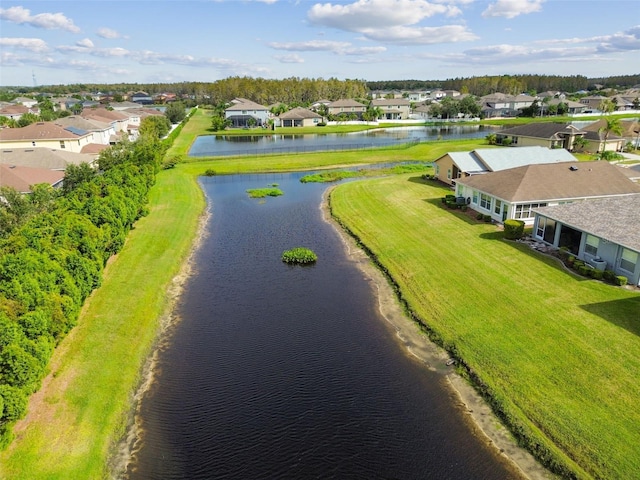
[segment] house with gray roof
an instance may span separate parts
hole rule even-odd
[[[564,124],[549,122],[541,123],[532,123],[503,130],[496,134],[496,143],[517,147],[537,145],[552,148],[573,151],[577,139],[584,138],[588,143],[586,150],[595,152],[608,151],[621,151],[624,139],[609,133],[606,142],[603,133],[584,130],[570,124]]]
[[[232,105],[225,109],[225,118],[230,121],[233,127],[240,128],[255,126],[261,126],[266,125],[270,117],[270,113],[268,107],[259,104],[250,100],[242,98],[237,98],[232,101]]]
[[[536,146],[516,149],[500,148],[477,149],[472,151],[450,152],[435,160],[435,166],[436,178],[442,182],[452,186],[456,184],[457,180],[473,175],[477,175],[526,165],[576,161],[575,157],[566,150],[558,149],[552,149]]]
[[[494,221],[501,223],[508,219],[519,219],[529,225],[533,224],[535,215],[533,210],[543,207],[599,198],[623,197],[640,193],[640,186],[632,181],[622,168],[604,161],[592,162],[568,162],[527,165],[459,179],[456,183],[456,197],[463,197],[474,210],[491,216]]]
[[[378,108],[382,111],[382,115],[377,119],[388,120],[405,120],[409,118],[411,107],[411,103],[408,99],[402,98],[395,98],[391,99],[385,98],[373,99],[371,105]]]
[[[580,259],[600,270],[610,270],[627,278],[630,284],[640,286],[640,193],[633,195],[628,195],[545,207],[535,209],[535,218],[533,232],[533,237],[557,248],[566,247]]]
[[[340,118],[343,117],[347,118],[352,117],[361,120],[363,115],[366,111],[367,106],[355,100],[349,99],[341,99],[330,103],[327,107],[329,115],[335,116]]]
[[[97,154],[76,153],[70,151],[38,147],[36,148],[14,148],[10,149],[4,148],[0,149],[0,164],[20,166],[43,169],[64,171],[68,165],[78,165],[85,163],[92,165],[97,158]]]

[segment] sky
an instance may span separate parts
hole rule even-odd
[[[588,78],[640,74],[640,0],[276,0],[160,0],[0,1],[0,86],[34,86],[85,83],[170,83],[186,81],[210,82],[234,76],[274,79],[294,77],[372,80],[442,80],[459,77],[520,74],[582,75]]]

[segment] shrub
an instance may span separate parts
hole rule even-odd
[[[623,286],[627,284],[628,282],[628,280],[626,276],[625,276],[620,275],[615,277],[615,281],[616,285]]]
[[[476,218],[478,220],[482,220],[483,218],[483,214],[481,213],[477,213]]]
[[[468,208],[466,205],[462,205],[461,208],[462,211],[465,212],[469,209]]]
[[[515,240],[522,238],[524,232],[524,228],[525,222],[521,220],[509,219],[504,221],[504,234],[506,239]]]
[[[286,263],[295,264],[308,264],[313,263],[317,261],[317,255],[311,250],[304,247],[297,247],[292,249],[284,251],[282,255],[282,261]]]
[[[580,267],[584,266],[584,261],[580,260],[575,260],[573,264],[573,266],[574,270],[579,271]]]
[[[605,280],[613,283],[614,280],[616,276],[614,271],[610,270],[605,270],[603,274],[604,281]]]
[[[592,268],[587,265],[583,264],[584,265],[580,265],[577,270],[578,270],[579,273],[584,276],[590,276],[590,273],[589,273],[591,269]]]
[[[261,188],[257,189],[250,189],[246,190],[250,198],[263,198],[267,196],[271,196],[274,197],[278,196],[283,195],[283,191],[277,188]]]
[[[567,258],[567,263],[571,266],[576,261],[576,257],[572,255],[569,255]]]
[[[216,171],[212,169],[208,169],[204,172],[204,176],[214,176],[216,175]]]
[[[483,221],[487,223],[490,223],[492,219],[491,220],[491,215],[485,214],[483,214]]]
[[[592,278],[593,278],[597,280],[602,280],[604,272],[601,270],[596,270],[594,269],[591,273]]]

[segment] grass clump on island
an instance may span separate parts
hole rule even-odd
[[[458,371],[468,377],[524,447],[533,453],[544,466],[568,479],[634,479],[640,471],[640,411],[637,407],[640,390],[637,374],[640,370],[640,294],[568,273],[557,260],[533,251],[526,245],[505,240],[495,226],[474,220],[465,214],[443,208],[440,198],[450,191],[417,176],[402,175],[345,183],[335,188],[330,197],[331,212],[366,249],[392,280],[405,306],[424,326],[424,330],[465,367]]]
[[[346,179],[351,178],[380,176],[392,174],[396,175],[398,174],[416,172],[427,174],[433,173],[433,167],[431,163],[403,163],[390,167],[370,168],[354,170],[345,170],[329,171],[312,174],[301,177],[300,182],[305,183],[326,183],[335,182]]]
[[[281,189],[273,187],[267,187],[269,188],[264,188],[250,189],[246,190],[250,198],[264,198],[268,196],[275,197],[283,195],[283,191]]]
[[[282,255],[282,261],[289,264],[309,264],[317,262],[317,255],[311,250],[307,248],[303,247],[297,247],[284,251]]]

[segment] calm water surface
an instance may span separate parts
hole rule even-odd
[[[265,153],[289,153],[331,150],[342,150],[379,147],[413,142],[430,141],[445,139],[483,138],[490,133],[499,131],[502,127],[495,127],[479,125],[450,125],[446,126],[420,127],[401,127],[340,134],[321,134],[287,135],[276,134],[266,135],[244,135],[240,136],[226,135],[215,136],[207,135],[197,137],[189,151],[189,156],[208,156],[247,155]]]
[[[475,438],[439,375],[405,354],[387,323],[379,317],[371,286],[345,254],[341,241],[332,227],[323,221],[319,207],[325,185],[299,183],[300,174],[208,177],[201,180],[212,208],[207,237],[196,256],[196,270],[186,287],[177,310],[182,320],[159,353],[158,378],[142,402],[142,447],[133,457],[126,476],[131,479],[503,479],[518,478],[487,446],[485,438]],[[282,250],[303,245],[318,253],[318,263],[310,267],[294,267],[281,263]],[[248,198],[245,189],[263,187],[277,182],[285,195],[264,200]]]

